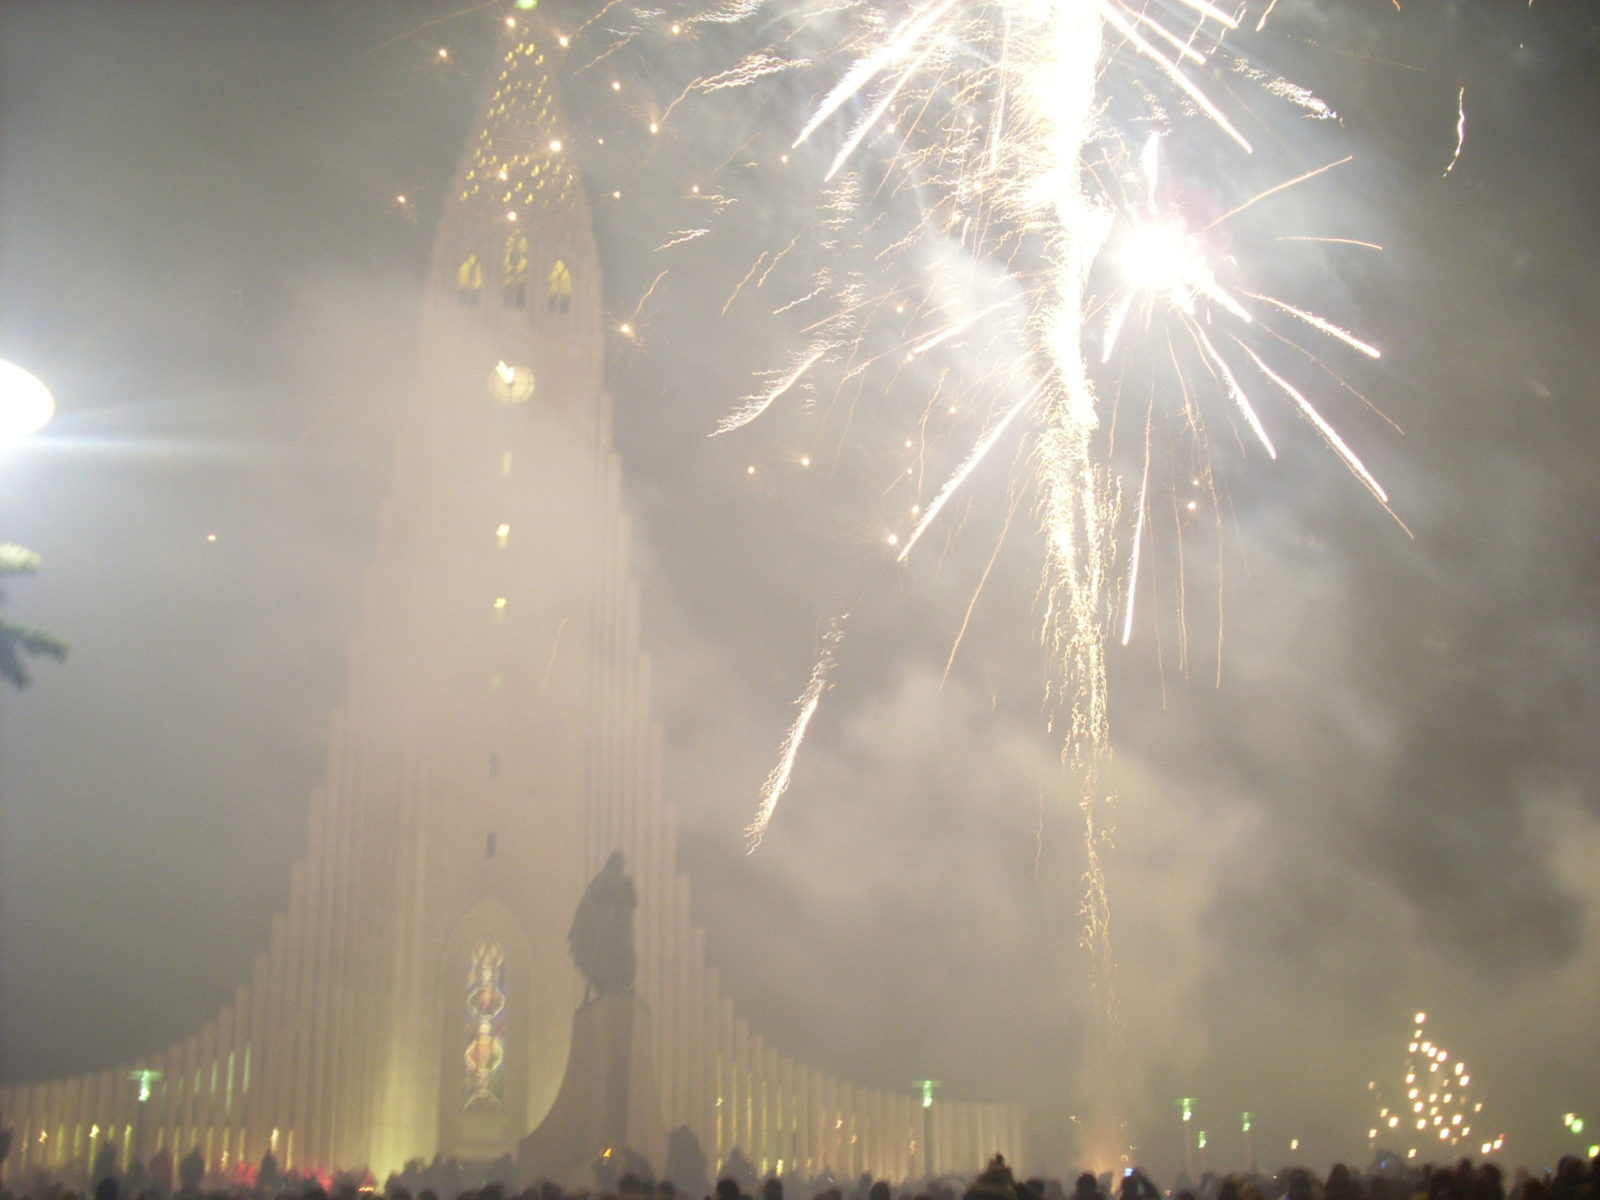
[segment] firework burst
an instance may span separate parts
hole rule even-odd
[[[1486,1156],[1503,1149],[1503,1135],[1473,1137],[1473,1126],[1483,1126],[1483,1103],[1472,1096],[1472,1078],[1464,1062],[1428,1038],[1426,1013],[1417,1012],[1397,1096],[1391,1096],[1374,1081],[1367,1086],[1378,1104],[1377,1121],[1367,1134],[1372,1147],[1403,1148],[1408,1160],[1476,1147]]]
[[[1251,284],[1226,238],[1246,212],[1348,160],[1317,164],[1230,200],[1197,204],[1165,161],[1175,143],[1188,163],[1250,156],[1252,110],[1238,101],[1238,85],[1308,121],[1332,119],[1326,104],[1231,50],[1240,15],[1202,0],[1137,5],[1119,0],[788,0],[715,0],[630,16],[613,44],[658,24],[677,34],[739,24],[765,31],[763,47],[694,79],[663,111],[670,115],[688,100],[823,80],[794,115],[787,151],[816,156],[818,205],[812,232],[766,248],[729,298],[797,319],[804,338],[717,427],[724,434],[763,420],[779,404],[855,406],[867,394],[895,406],[911,395],[918,442],[929,490],[907,506],[906,527],[886,537],[897,563],[912,560],[996,456],[1024,466],[1045,558],[1040,592],[1050,728],[1059,739],[1064,793],[1080,811],[1085,838],[1084,941],[1091,960],[1100,1050],[1109,1057],[1120,1043],[1104,854],[1109,844],[1107,644],[1115,627],[1130,638],[1156,483],[1158,410],[1171,410],[1205,461],[1207,396],[1267,459],[1279,454],[1271,428],[1286,413],[1307,423],[1380,504],[1386,492],[1301,380],[1306,363],[1361,402],[1321,354],[1376,357],[1379,350],[1333,321]],[[835,639],[828,640],[747,835],[756,845],[773,816],[834,665]],[[1117,396],[1145,393],[1135,453],[1117,446]],[[1354,243],[1354,239],[1293,235],[1292,240]],[[1233,189],[1207,179],[1211,197]]]

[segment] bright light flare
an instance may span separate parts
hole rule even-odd
[[[40,429],[50,420],[55,411],[54,399],[48,387],[32,373],[13,363],[0,358],[0,450],[11,446]]]

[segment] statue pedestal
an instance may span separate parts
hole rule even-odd
[[[519,1141],[519,1176],[524,1182],[543,1178],[564,1184],[593,1185],[589,1166],[608,1151],[615,1155],[626,1148],[646,1158],[657,1172],[664,1170],[667,1139],[661,1116],[655,1077],[655,1062],[648,1010],[635,996],[600,996],[581,1007],[574,1016],[571,1050],[564,1077],[552,1107],[540,1126]]]

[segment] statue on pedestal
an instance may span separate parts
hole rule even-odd
[[[625,871],[622,853],[613,851],[602,869],[589,884],[578,905],[568,937],[575,964],[586,979],[585,1004],[594,996],[632,996],[636,963],[633,935],[633,914],[639,900],[632,879]]]

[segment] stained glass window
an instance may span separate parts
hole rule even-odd
[[[499,1109],[503,1102],[505,1051],[504,1039],[506,1005],[503,952],[499,944],[484,942],[473,948],[466,982],[464,1072],[464,1109]]]

